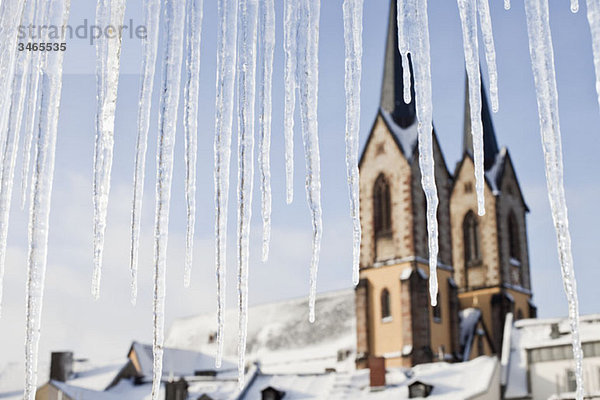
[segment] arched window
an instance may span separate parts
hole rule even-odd
[[[469,266],[479,262],[481,258],[480,253],[478,225],[477,218],[473,212],[469,211],[465,217],[463,223],[464,251],[465,266]]]
[[[375,182],[373,195],[374,223],[374,228],[375,236],[387,235],[391,233],[391,212],[390,189],[387,180],[383,174],[380,174]]]
[[[509,245],[509,249],[511,261],[521,263],[521,254],[519,236],[519,232],[517,220],[515,214],[511,211],[508,218],[508,225]]]
[[[390,297],[390,295],[388,289],[384,289],[381,293],[381,318],[383,319],[387,319],[391,318]]]

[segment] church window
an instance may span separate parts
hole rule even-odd
[[[465,265],[469,266],[480,262],[480,256],[479,235],[477,218],[473,212],[469,211],[465,217],[463,224],[464,250]]]
[[[517,314],[517,320],[520,320],[524,318],[523,313],[521,309],[518,309]]]
[[[388,289],[383,289],[382,293],[381,294],[381,317],[384,322],[391,319],[390,297],[390,293],[389,293]]]
[[[437,304],[434,308],[433,306],[433,318],[435,322],[441,322],[441,316],[442,318],[441,310],[440,293],[438,290],[437,297]]]
[[[515,264],[520,265],[521,261],[521,256],[519,239],[519,235],[518,224],[514,213],[511,211],[508,218],[509,247],[511,263]]]
[[[389,235],[391,232],[391,212],[390,189],[387,180],[383,174],[380,174],[376,181],[375,181],[373,197],[374,219],[374,228],[375,236]]]

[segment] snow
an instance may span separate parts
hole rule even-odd
[[[160,0],[144,0],[144,24],[148,32],[147,37],[142,43],[142,75],[137,120],[137,128],[136,151],[134,170],[131,233],[130,267],[131,281],[131,302],[135,305],[137,297],[137,277],[141,216],[148,134],[149,128],[153,86],[157,53],[160,12]]]
[[[559,119],[558,96],[554,63],[554,56],[549,19],[548,0],[525,0],[525,6],[531,62],[536,90],[541,135],[545,162],[548,193],[556,233],[558,250],[564,289],[567,297],[572,336],[572,340],[577,388],[576,400],[581,400],[583,396],[583,381],[582,360],[583,356],[579,334],[579,311],[576,282],[575,278],[565,192],[563,178],[563,168],[561,135]]]
[[[411,125],[405,129],[396,124],[391,115],[386,111],[380,108],[379,112],[382,116],[387,126],[399,142],[404,155],[409,162],[412,160],[417,144],[417,137],[418,133],[416,124]]]
[[[360,248],[361,236],[359,190],[359,171],[358,167],[359,145],[360,115],[360,89],[362,69],[362,22],[363,0],[345,0],[343,4],[345,48],[346,59],[345,64],[346,121],[346,130],[345,134],[347,179],[349,188],[350,206],[353,225],[353,261],[352,265],[353,277],[353,282],[356,286],[359,281]]]
[[[158,400],[158,391],[162,374],[162,364],[164,337],[164,315],[166,291],[166,272],[169,216],[174,157],[175,134],[176,130],[183,54],[185,11],[185,2],[178,0],[168,0],[165,6],[165,39],[166,45],[163,63],[163,76],[161,86],[158,141],[157,150],[156,197],[154,236],[154,242],[153,333],[153,354],[154,358],[152,400]]]
[[[460,324],[459,343],[463,352],[462,356],[463,360],[469,360],[473,341],[475,333],[475,329],[481,317],[481,310],[474,308],[467,308],[459,312]]]

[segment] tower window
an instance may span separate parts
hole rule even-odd
[[[434,322],[438,322],[437,323],[441,322],[442,316],[441,306],[440,297],[440,293],[438,290],[437,297],[437,303],[435,307],[433,307],[433,316]]]
[[[514,213],[511,211],[508,218],[509,249],[511,261],[513,264],[518,263],[520,266],[521,260],[521,255],[519,239],[519,233],[518,224]]]
[[[481,258],[480,253],[478,225],[477,216],[470,210],[465,217],[463,224],[464,248],[464,252],[465,266],[470,266],[479,263]]]
[[[390,189],[387,180],[383,174],[380,174],[376,181],[375,181],[373,197],[374,221],[374,231],[376,237],[391,234],[391,212]]]
[[[381,317],[384,322],[387,320],[391,320],[390,296],[388,289],[383,289],[383,290],[381,294]]]

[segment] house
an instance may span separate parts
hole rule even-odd
[[[502,382],[505,399],[530,399],[534,400],[559,399],[573,399],[576,386],[569,320],[565,318],[555,318],[551,319],[519,320],[507,331],[507,344],[502,355],[503,365],[503,375]],[[586,394],[586,399],[600,399],[600,314],[580,316],[580,336],[584,355],[583,366],[584,389]]]

